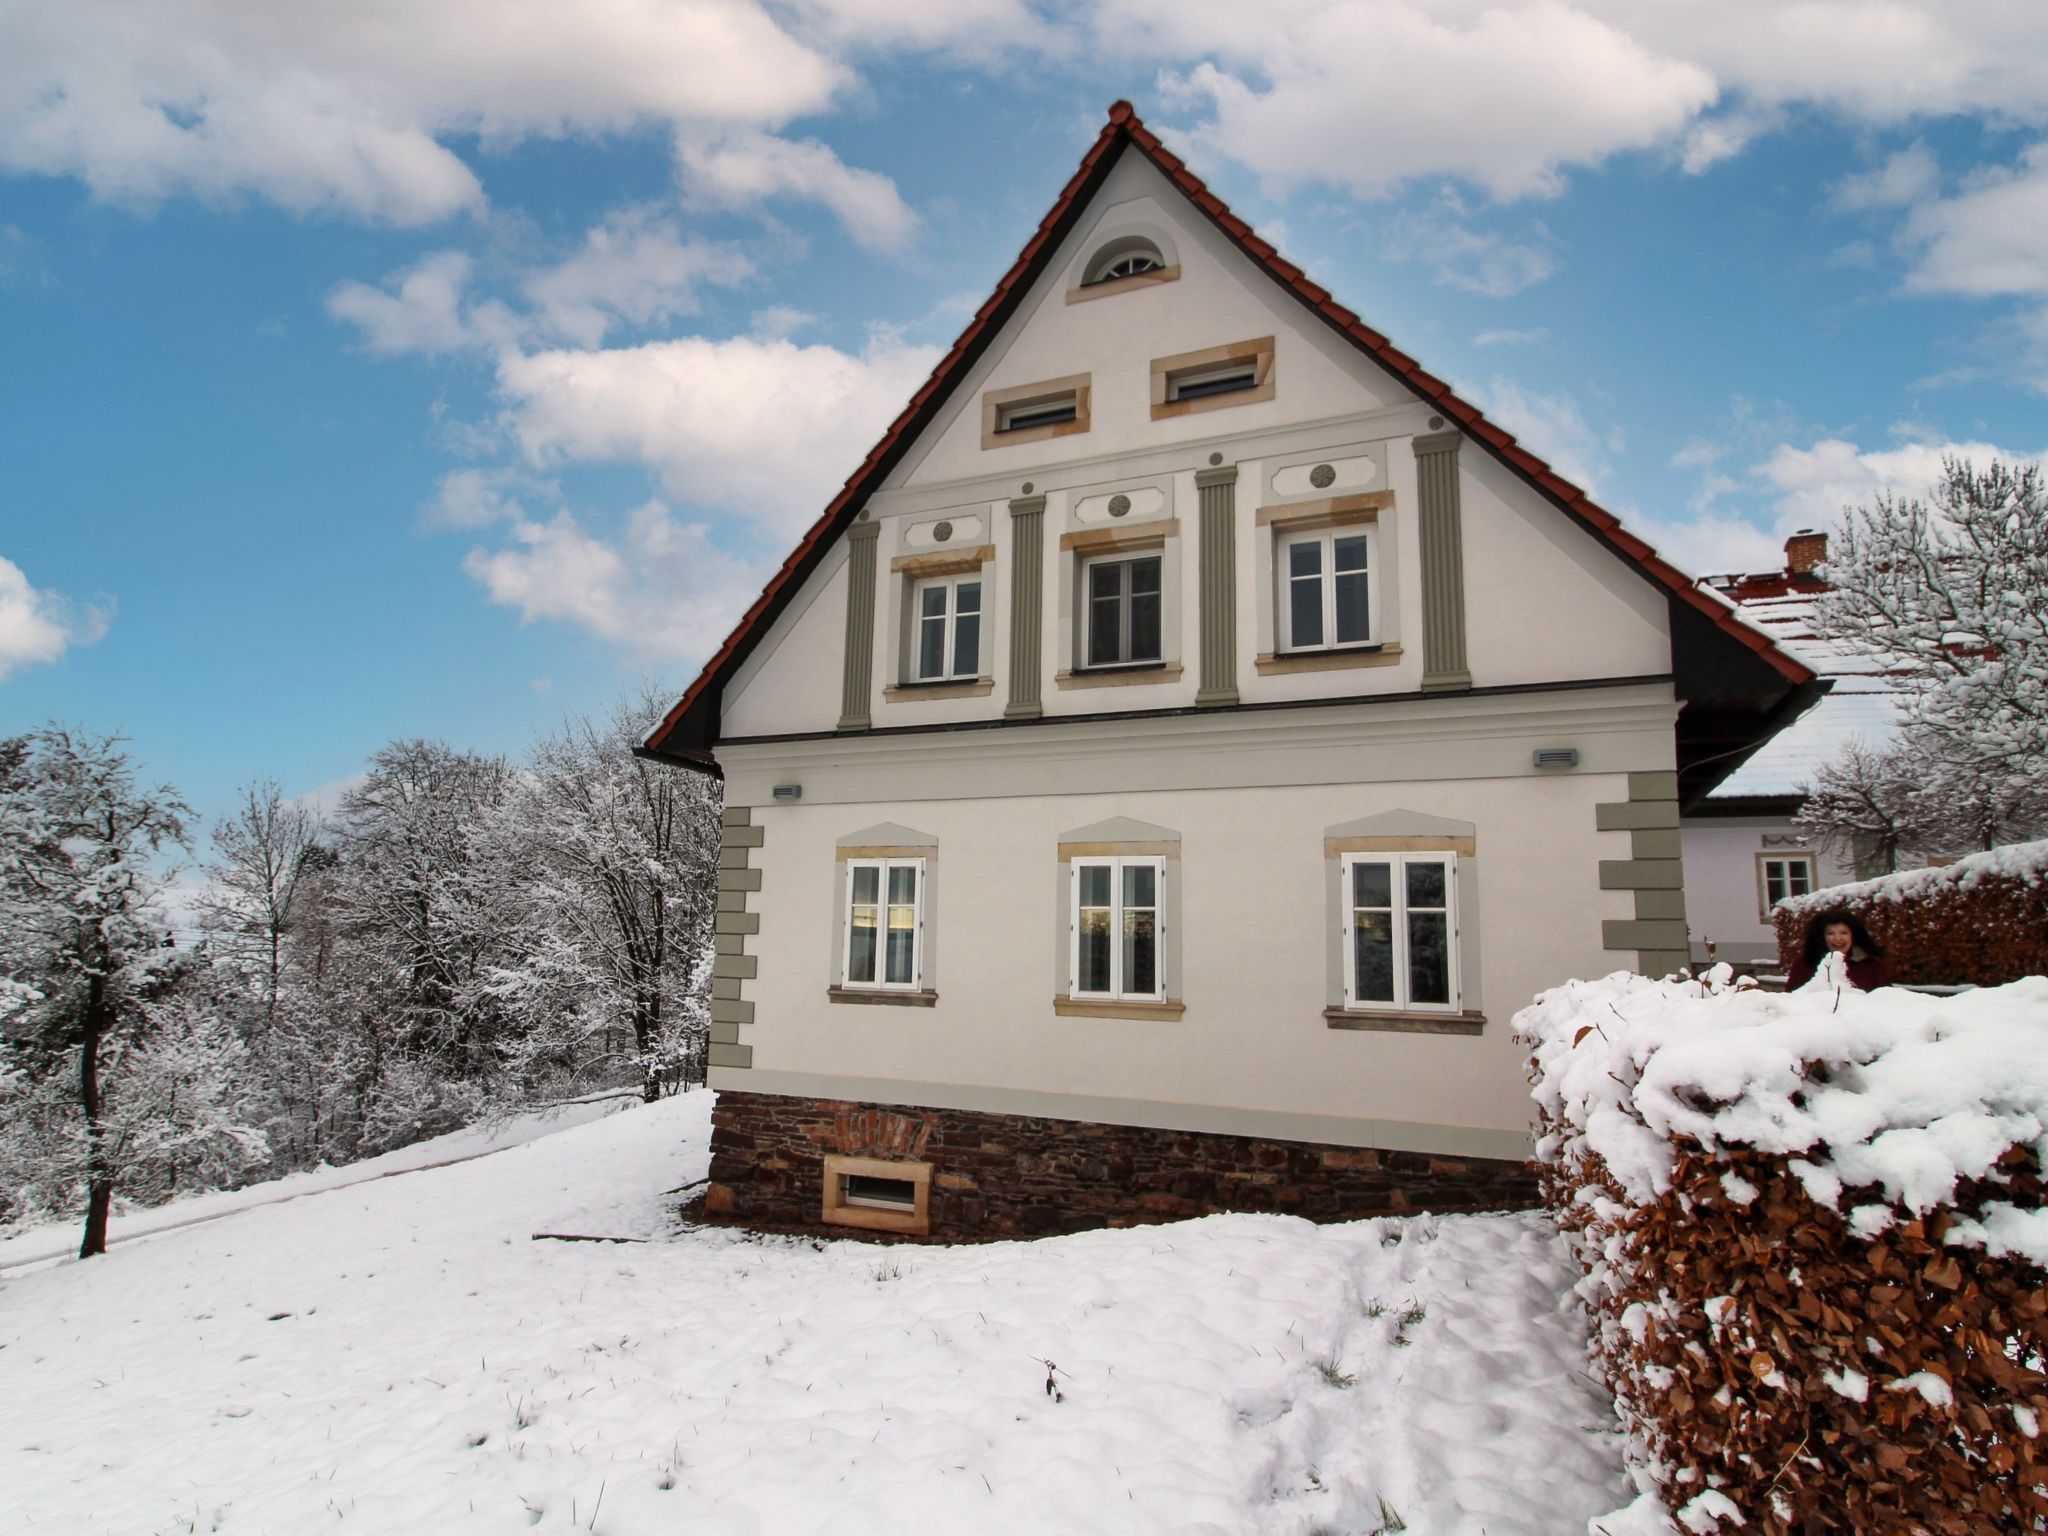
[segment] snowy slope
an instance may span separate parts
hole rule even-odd
[[[1584,1326],[1564,1300],[1576,1274],[1543,1217],[1446,1218],[1333,1226],[1242,1216],[1044,1241],[957,1248],[823,1244],[668,1228],[674,1190],[705,1173],[708,1093],[616,1113],[473,1161],[298,1197],[117,1246],[100,1260],[39,1265],[0,1281],[0,1526],[10,1532],[370,1532],[849,1533],[1378,1532],[1394,1515],[1415,1536],[1575,1532],[1625,1499],[1611,1406],[1583,1377]],[[634,1246],[534,1242],[536,1230],[654,1238]],[[1064,1400],[1045,1395],[1046,1359]]]

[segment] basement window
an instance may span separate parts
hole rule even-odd
[[[930,1229],[929,1198],[932,1169],[930,1163],[889,1161],[859,1156],[828,1155],[823,1159],[822,1221],[829,1225],[910,1235],[927,1235]]]

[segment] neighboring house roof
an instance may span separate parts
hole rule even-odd
[[[1813,670],[1739,619],[1730,605],[1705,592],[1584,493],[1328,293],[1238,217],[1149,130],[1126,100],[1109,109],[1108,121],[1017,259],[915,395],[805,535],[694,682],[649,738],[645,750],[660,757],[704,763],[715,739],[719,692],[792,597],[836,536],[857,514],[1016,311],[1123,152],[1141,152],[1209,221],[1288,292],[1636,570],[1668,594],[1677,632],[1682,609],[1774,676],[1771,703],[1761,711],[1760,741],[1781,720],[1794,716],[1823,690]],[[1702,688],[1752,699],[1766,691],[1741,678],[1747,669],[1717,661],[1694,669]],[[1703,749],[1751,734],[1751,728],[1709,723],[1698,740]],[[1755,740],[1718,755],[1732,761],[1755,746]],[[1717,770],[1691,787],[1696,794],[1722,775]]]
[[[1713,791],[1709,798],[1716,807],[1735,800],[1775,801],[1788,812],[1802,799],[1822,767],[1836,759],[1847,742],[1859,738],[1874,746],[1887,742],[1897,730],[1905,695],[1881,659],[1819,634],[1815,623],[1817,600],[1827,589],[1826,580],[1810,572],[1780,571],[1707,577],[1701,582],[1734,605],[1741,619],[1834,684],[1819,704],[1771,739]]]

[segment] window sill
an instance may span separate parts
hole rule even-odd
[[[995,682],[990,675],[977,678],[893,684],[884,687],[884,701],[893,703],[914,702],[991,696]]]
[[[1176,1021],[1184,1017],[1185,1004],[1177,1000],[1158,1001],[1103,999],[1076,999],[1063,994],[1054,998],[1054,1014],[1061,1017],[1101,1018],[1165,1021]]]
[[[1176,264],[1148,272],[1086,284],[1067,290],[1066,303],[1071,305],[1117,294],[1152,287],[1179,279],[1182,269]]]
[[[1323,1013],[1327,1027],[1332,1029],[1470,1036],[1482,1035],[1486,1021],[1485,1016],[1479,1012],[1385,1011],[1326,1008]]]
[[[1089,668],[1076,671],[1062,671],[1055,674],[1054,682],[1057,689],[1066,690],[1121,686],[1140,686],[1176,682],[1182,679],[1184,668],[1177,663],[1146,663],[1116,667]]]
[[[1399,643],[1383,643],[1374,646],[1291,653],[1261,653],[1254,659],[1257,675],[1279,675],[1395,665],[1402,659],[1403,651]]]
[[[844,1004],[931,1008],[935,1007],[938,997],[937,991],[928,989],[912,990],[834,986],[828,987],[828,1002]]]

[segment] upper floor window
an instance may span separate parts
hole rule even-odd
[[[1109,282],[1166,270],[1168,263],[1156,244],[1140,237],[1128,237],[1108,242],[1089,262],[1083,286]]]
[[[1159,662],[1162,656],[1162,558],[1158,553],[1140,556],[1100,557],[1083,564],[1084,595],[1083,653],[1086,667],[1112,666]]]
[[[1275,337],[1265,336],[1151,360],[1151,416],[1156,421],[1194,412],[1250,404],[1275,398]]]
[[[986,449],[1040,440],[1088,431],[1090,419],[1090,375],[1083,374],[988,391],[982,395],[982,446]]]
[[[1782,899],[1810,894],[1815,887],[1815,859],[1808,852],[1783,855],[1758,855],[1761,917],[1769,923],[1774,908]]]
[[[921,682],[979,677],[980,666],[979,637],[982,612],[982,579],[978,569],[974,574],[932,578],[916,583],[913,589],[915,622],[914,655],[914,679]]]
[[[1372,528],[1349,526],[1281,535],[1277,567],[1280,585],[1281,650],[1288,652],[1323,650],[1370,644],[1374,640]]]

